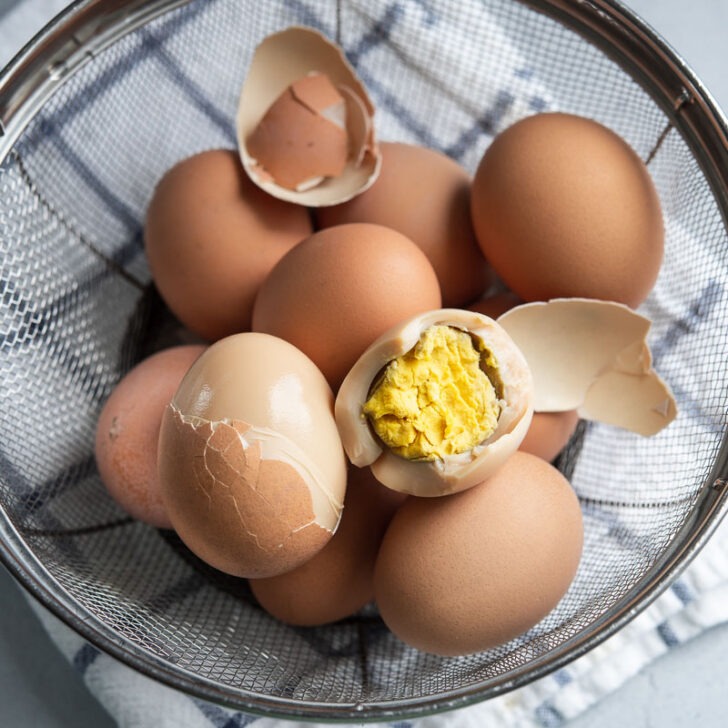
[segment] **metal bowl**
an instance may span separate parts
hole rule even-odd
[[[488,699],[561,667],[612,635],[663,591],[705,543],[727,508],[728,314],[727,295],[728,125],[705,89],[681,59],[630,11],[612,0],[484,0],[478,3],[438,2],[210,2],[89,0],[75,3],[27,46],[0,75],[0,553],[12,573],[36,598],[93,644],[153,678],[197,696],[255,713],[312,719],[368,721],[417,716]],[[141,245],[144,212],[155,183],[174,162],[201,149],[234,145],[233,121],[237,98],[253,48],[266,34],[294,23],[314,25],[342,44],[377,103],[379,137],[437,147],[472,171],[493,135],[529,112],[559,110],[590,116],[618,131],[646,161],[662,200],[668,236],[665,263],[655,289],[641,309],[654,321],[650,341],[657,369],[675,391],[681,414],[667,430],[648,440],[599,425],[582,424],[558,462],[580,496],[585,520],[585,552],[577,578],[559,606],[534,629],[498,649],[462,658],[440,658],[408,648],[387,632],[373,607],[335,625],[306,629],[286,628],[261,611],[243,581],[225,577],[196,560],[173,534],[132,521],[105,494],[93,460],[94,427],[101,405],[119,378],[140,358],[180,336],[179,328],[154,292]]]

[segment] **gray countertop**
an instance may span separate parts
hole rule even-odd
[[[49,639],[27,603],[20,589],[5,570],[0,567],[0,727],[7,728],[30,725],[40,728],[104,728],[113,722]],[[698,725],[709,728],[725,725],[728,708],[728,691],[725,686],[725,669],[728,664],[728,624],[713,629],[658,659],[625,685],[568,725],[571,728],[604,728],[619,725],[635,728],[653,726],[668,728]],[[662,35],[693,69],[720,105],[728,110],[728,84],[726,38],[728,34],[728,0],[631,0],[626,3]],[[22,18],[16,8],[17,0],[0,0],[0,67],[65,4],[62,0],[23,0]]]

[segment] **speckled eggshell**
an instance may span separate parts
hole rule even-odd
[[[159,475],[162,497],[174,529],[192,552],[211,566],[231,575],[250,578],[269,577],[296,568],[326,545],[339,524],[346,486],[346,460],[333,417],[333,395],[320,370],[302,353],[284,340],[265,334],[246,332],[218,340],[190,367],[164,414],[159,440]]]
[[[368,468],[356,468],[351,466],[341,522],[337,531],[324,548],[298,568],[281,575],[265,579],[251,579],[250,584],[253,594],[268,613],[286,623],[301,626],[316,626],[336,621],[352,615],[373,599],[373,576],[376,557],[387,524],[406,496],[386,488],[376,481]]]
[[[505,284],[526,301],[543,301],[560,297],[582,297],[615,301],[636,307],[647,297],[657,278],[663,258],[664,230],[659,198],[648,169],[634,150],[613,131],[591,119],[565,113],[543,113],[527,117],[501,132],[487,149],[474,176],[471,197],[471,210],[475,232],[483,253]]]
[[[316,222],[321,227],[357,222],[375,223],[395,229],[413,240],[426,254],[438,276],[444,306],[461,306],[480,296],[492,280],[493,274],[479,247],[473,231],[469,208],[471,178],[467,171],[446,155],[431,149],[403,143],[381,142],[382,165],[378,179],[369,189],[343,204],[316,209]]]
[[[170,309],[185,326],[206,340],[211,341],[249,329],[254,298],[265,276],[287,251],[312,232],[310,217],[305,208],[272,197],[256,186],[245,173],[236,150],[219,149],[202,152],[179,162],[162,177],[154,192],[147,211],[144,234],[145,248],[152,276],[160,294]]]
[[[415,314],[439,308],[441,297],[436,274],[424,253],[407,237],[385,226],[363,223],[351,223],[318,231],[288,252],[273,269],[261,287],[253,310],[253,330],[278,336],[292,343],[313,360],[335,390],[361,354],[379,335],[395,324]]]
[[[489,479],[471,489],[440,499],[411,497],[399,508],[384,537],[375,568],[375,596],[382,618],[393,633],[406,643],[423,651],[446,656],[463,655],[483,651],[504,644],[535,625],[555,607],[569,587],[577,571],[583,544],[582,517],[578,500],[566,478],[544,459],[518,451]]]
[[[206,348],[198,345],[186,345],[169,348],[152,355],[138,364],[121,379],[104,404],[97,422],[95,441],[95,457],[101,479],[110,495],[127,512],[136,519],[160,528],[171,528],[171,523],[161,497],[157,472],[157,444],[163,413],[188,369]]]

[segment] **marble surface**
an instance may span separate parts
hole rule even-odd
[[[114,723],[51,642],[33,613],[20,589],[5,570],[0,566],[0,726],[7,728],[30,725],[40,728],[104,728]],[[568,725],[572,728],[605,728],[620,725],[632,728],[700,726],[704,728],[723,726],[728,708],[728,691],[725,686],[725,668],[728,663],[728,625],[716,627],[657,660],[621,688]],[[728,53],[725,43],[728,26],[728,0],[631,0],[625,3],[643,17],[690,65],[722,108],[728,110]],[[18,0],[0,0],[0,67],[7,63],[15,53],[64,3],[59,0],[23,0],[23,18],[14,10]]]

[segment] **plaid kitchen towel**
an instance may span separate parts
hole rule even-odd
[[[346,33],[342,42],[376,102],[379,138],[407,140],[442,150],[472,170],[492,136],[525,114],[563,107],[563,102],[527,63],[510,33],[478,0],[457,4],[457,12],[443,12],[437,3],[424,0],[354,0],[349,5],[372,31],[362,34]],[[112,56],[96,82],[85,87],[83,95],[69,94],[56,104],[18,144],[31,173],[40,176],[32,163],[41,144],[52,151],[52,173],[42,177],[46,196],[76,209],[75,230],[105,252],[135,280],[145,282],[148,277],[138,230],[155,176],[140,177],[132,159],[117,155],[111,165],[108,159],[109,139],[114,139],[114,151],[123,146],[123,115],[105,114],[103,132],[83,123],[90,108],[102,102],[109,87],[123,88],[127,75],[148,64],[148,99],[129,99],[129,103],[159,104],[161,88],[173,88],[176,101],[189,105],[199,120],[199,146],[233,145],[232,113],[236,100],[220,79],[224,63],[211,48],[203,54],[189,48],[191,26],[203,26],[224,4],[223,0],[204,2],[197,0],[147,28]],[[652,605],[611,638],[571,664],[531,684],[488,701],[448,713],[389,724],[394,728],[521,726],[559,726],[569,721],[628,680],[650,661],[710,627],[728,620],[728,529],[721,526],[703,551]],[[293,726],[297,723],[247,715],[187,696],[141,675],[91,645],[31,600],[50,636],[121,728],[171,727]],[[676,325],[657,334],[663,352],[677,346],[682,332],[709,323],[721,306],[725,309],[728,272],[717,265],[715,276],[690,299],[671,297],[671,291],[659,292],[647,305],[648,310],[670,310]],[[26,29],[61,3],[36,1],[16,5],[0,16],[0,47],[5,56],[27,38]],[[403,107],[386,81],[392,55],[416,73],[424,108]],[[194,151],[188,139],[161,128],[146,141],[147,151],[158,155],[159,169]],[[333,37],[337,28],[305,0],[285,0],[274,24],[297,23],[315,26]],[[705,419],[707,436],[718,442],[727,427],[725,410],[709,414],[690,410],[685,416]],[[486,46],[498,60],[486,87],[480,88],[482,47]],[[692,234],[667,220],[669,234],[685,240],[686,275],[690,276]],[[74,200],[81,194],[90,195],[97,204],[79,208]],[[63,453],[65,432],[58,432],[56,446]],[[63,376],[50,366],[44,376]],[[569,99],[573,110],[579,111],[579,99]]]

